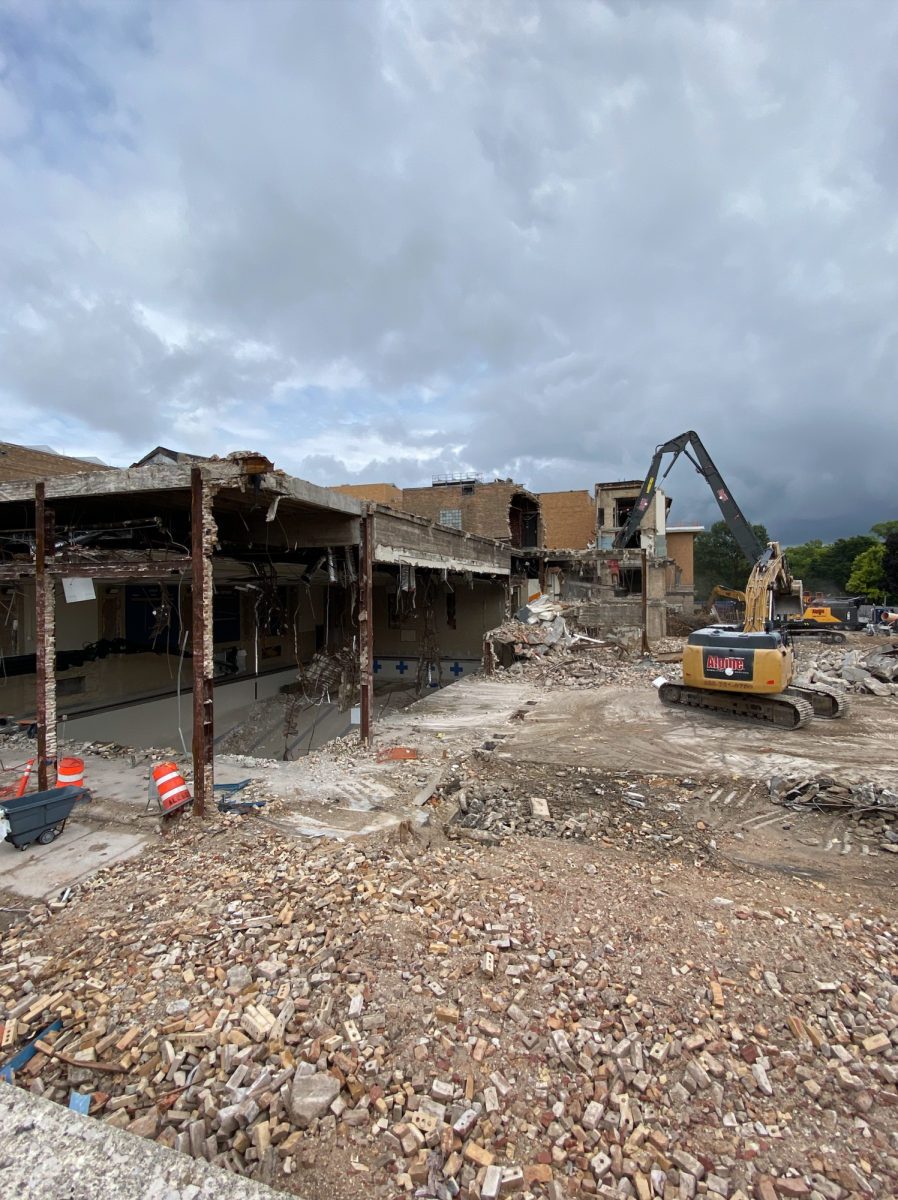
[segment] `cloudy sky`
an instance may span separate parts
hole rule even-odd
[[[264,450],[279,466],[322,484],[377,480],[420,486],[434,473],[471,469],[519,480],[535,490],[590,488],[596,481],[643,476],[656,443],[696,428],[748,516],[785,541],[863,531],[874,521],[896,516],[898,313],[898,4],[849,0],[644,0],[304,0],[0,1],[0,437],[126,465],[156,444],[221,455],[237,447]],[[667,481],[673,520],[714,519],[713,501],[686,462]]]

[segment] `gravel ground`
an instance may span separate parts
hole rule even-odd
[[[898,1104],[898,947],[890,918],[860,899],[792,879],[775,885],[713,866],[653,861],[606,845],[512,836],[494,848],[445,840],[437,821],[418,836],[401,829],[391,842],[302,847],[250,816],[206,826],[188,819],[143,859],[101,872],[60,912],[36,911],[0,941],[0,994],[18,1046],[56,1017],[64,1024],[54,1043],[75,1065],[39,1055],[15,1080],[65,1104],[72,1088],[93,1093],[92,1114],[306,1197],[487,1195],[495,1185],[534,1196],[586,1193],[673,1197],[692,1193],[798,1195],[893,1194],[898,1178],[894,1106]],[[123,1070],[105,1073],[85,1058]]]
[[[498,673],[509,682],[470,681],[385,721],[389,740],[418,745],[419,761],[384,765],[348,738],[288,766],[232,755],[230,768],[261,773],[254,791],[270,796],[265,813],[173,821],[139,858],[103,869],[62,901],[10,913],[0,941],[1,1061],[44,1034],[38,1053],[15,1073],[14,1083],[65,1105],[74,1090],[88,1095],[92,1117],[309,1200],[418,1196],[482,1200],[593,1195],[653,1200],[891,1197],[898,1189],[898,939],[894,911],[893,770],[884,758],[860,781],[858,741],[888,718],[894,698],[857,695],[850,739],[802,730],[801,757],[763,746],[753,752],[778,764],[775,780],[722,773],[708,745],[769,736],[681,723],[638,705],[653,673],[677,668],[609,645]],[[368,838],[295,839],[277,826],[294,790],[320,803],[392,804],[402,823]],[[631,740],[658,744],[664,757],[678,741],[706,748],[704,769],[633,770]],[[577,742],[569,712],[613,713],[606,696],[617,688],[630,735],[590,715]],[[846,757],[846,777],[807,768],[820,747]],[[832,820],[813,806],[871,801],[876,810]],[[831,672],[836,661],[803,644],[802,669]],[[436,768],[436,795],[420,809],[411,800]],[[129,748],[95,747],[100,757],[128,757]],[[802,859],[782,849],[797,830]],[[617,764],[583,761],[617,749]],[[736,861],[748,845],[758,864]]]

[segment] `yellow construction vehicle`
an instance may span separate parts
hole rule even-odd
[[[863,629],[865,623],[860,619],[859,607],[867,602],[864,597],[851,597],[831,599],[826,598],[819,591],[812,600],[809,595],[805,597],[803,611],[800,616],[789,618],[788,629],[793,636],[812,636],[826,642],[845,643],[844,631],[857,631]]]
[[[616,535],[614,547],[625,547],[634,535],[647,508],[663,457],[668,452],[675,456],[662,477],[666,477],[679,455],[684,452],[712,489],[725,520],[749,561],[755,563],[744,592],[745,618],[742,630],[721,626],[690,633],[683,655],[683,684],[664,681],[657,690],[662,704],[766,723],[788,729],[798,729],[815,716],[830,719],[847,715],[848,699],[841,691],[816,685],[794,683],[794,662],[788,624],[803,619],[802,585],[792,577],[778,542],[762,546],[728,491],[725,483],[693,430],[658,447],[639,498],[626,525]],[[690,443],[698,460],[688,452]]]
[[[734,600],[737,604],[745,605],[745,593],[737,589],[726,588],[720,585],[715,585],[710,594],[708,599],[702,607],[704,612],[710,614],[714,607],[715,601],[719,598]]]

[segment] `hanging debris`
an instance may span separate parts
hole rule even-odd
[[[444,594],[443,582],[438,575],[429,574],[423,592],[423,602],[421,610],[423,625],[421,648],[416,671],[416,692],[419,696],[435,682],[438,686],[442,686],[442,672],[440,647],[436,629],[436,607],[437,597]]]
[[[359,673],[357,656],[351,644],[335,650],[320,650],[316,652],[307,666],[299,665],[296,693],[302,696],[307,705],[336,701],[341,712],[345,712],[359,700]]]

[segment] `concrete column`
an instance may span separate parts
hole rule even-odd
[[[359,661],[361,691],[360,738],[370,747],[372,740],[373,712],[373,587],[372,583],[373,565],[373,518],[369,508],[360,521],[359,564]]]
[[[194,813],[203,817],[207,806],[214,808],[213,679],[213,598],[211,553],[216,540],[217,529],[212,513],[213,489],[203,481],[201,469],[195,466],[191,472],[191,507],[193,720]]]
[[[41,481],[35,484],[35,634],[36,656],[36,710],[38,773],[38,789],[42,791],[55,786],[58,753],[55,660],[55,579],[46,573],[47,559],[55,556],[55,526],[54,513],[45,505],[45,483]]]

